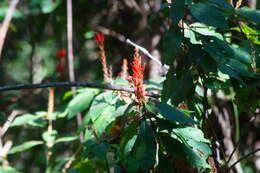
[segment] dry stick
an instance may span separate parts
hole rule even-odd
[[[52,123],[52,116],[51,118],[54,108],[54,88],[49,88],[48,104],[48,108],[46,117],[48,121],[48,131],[50,134],[53,128]],[[52,152],[51,149],[53,145],[53,143],[51,142],[47,142],[47,149],[46,158],[48,166],[50,163],[50,157],[52,156]]]
[[[0,57],[1,59],[2,51],[3,47],[7,31],[13,15],[15,9],[19,1],[20,0],[12,0],[10,4],[10,6],[5,17],[2,25],[0,29]]]
[[[74,63],[73,46],[73,23],[72,16],[73,18],[72,5],[72,0],[67,0],[67,38],[68,56],[68,60],[69,74],[69,78],[70,82],[75,82],[75,78]],[[77,113],[77,117],[76,115],[77,120],[77,124],[79,127],[82,122],[82,118],[80,113]],[[81,131],[80,136],[80,141],[83,142],[83,134]],[[77,90],[74,87],[72,88],[73,96],[75,96],[75,91]]]
[[[0,128],[0,140],[2,137],[6,132],[10,126],[14,118],[18,115],[24,113],[24,111],[20,110],[14,110],[10,115],[4,124],[2,128]]]
[[[162,65],[162,63],[148,52],[148,50],[140,46],[133,42],[129,39],[126,39],[126,43],[127,43],[135,47],[136,48],[137,48],[150,58],[154,61],[161,66],[163,66],[164,69],[167,70],[169,69],[169,66],[165,65]]]
[[[0,87],[0,92],[14,90],[34,89],[39,88],[58,87],[82,87],[97,88],[109,90],[120,91],[122,91],[134,93],[134,89],[132,88],[120,86],[116,86],[109,84],[102,84],[87,82],[54,82],[50,83],[46,83],[32,84],[27,84],[9,85]],[[153,97],[160,97],[160,95],[152,93],[148,93],[148,95],[146,96]]]
[[[163,67],[165,71],[168,71],[169,67],[170,66],[164,65],[162,65],[162,64],[159,60],[149,53],[149,51],[143,47],[135,43],[128,38],[127,38],[123,35],[109,29],[102,27],[98,27],[98,30],[102,31],[105,34],[111,35],[112,36],[123,42],[127,42],[126,43],[131,45],[135,47],[136,48],[137,48],[152,60],[156,62],[158,64]]]

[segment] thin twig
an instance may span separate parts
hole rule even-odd
[[[46,117],[48,121],[48,127],[47,132],[51,134],[53,128],[52,123],[52,116],[51,118],[54,108],[54,88],[49,88],[48,105],[47,113]],[[54,145],[52,141],[47,141],[46,147],[47,145],[47,150],[46,155],[47,165],[50,165],[50,159],[53,153],[52,152],[52,146]]]
[[[72,0],[67,0],[67,38],[68,56],[68,60],[69,74],[69,78],[70,82],[75,82],[75,78],[74,63],[73,45],[73,17],[72,4]],[[77,117],[76,115],[77,120],[77,124],[79,127],[82,123],[82,118],[81,113],[77,113]],[[72,86],[73,97],[75,97],[75,93],[76,89],[73,87]],[[80,141],[83,142],[83,134],[81,131],[80,136]]]
[[[231,169],[238,163],[252,155],[257,152],[260,151],[260,148],[257,149],[247,154],[239,159],[230,166],[229,169]]]
[[[232,157],[239,145],[241,140],[241,137],[240,137],[235,146],[227,161],[227,164],[231,161]]]
[[[126,39],[126,43],[127,43],[135,47],[136,48],[137,48],[151,59],[161,66],[167,71],[168,71],[169,67],[168,65],[162,65],[162,63],[160,61],[150,54],[148,50],[143,47],[140,46],[135,43],[129,39]]]
[[[12,90],[32,89],[40,88],[57,87],[82,87],[97,88],[111,90],[118,91],[122,91],[134,93],[134,89],[132,88],[120,86],[116,86],[109,84],[102,84],[87,82],[55,82],[51,83],[47,83],[31,84],[27,84],[9,85],[0,87],[0,92]],[[159,97],[159,95],[157,94],[152,93],[148,93],[147,97],[148,96],[153,97]]]
[[[1,27],[0,28],[0,57],[1,59],[2,51],[3,47],[7,31],[8,31],[8,28],[12,18],[14,11],[15,10],[17,5],[19,1],[20,0],[12,0],[10,4],[10,6],[5,17]]]
[[[107,35],[110,35],[114,37],[120,41],[123,42],[125,42],[130,45],[135,47],[136,48],[137,48],[152,60],[156,62],[158,64],[163,67],[165,71],[168,71],[169,67],[170,66],[164,65],[155,57],[149,53],[149,51],[143,47],[135,43],[128,38],[127,38],[123,35],[116,32],[107,28],[101,26],[100,25],[97,29],[101,31],[103,33]]]
[[[2,137],[6,132],[10,126],[14,118],[18,115],[24,113],[24,111],[20,110],[14,110],[10,115],[4,124],[2,128],[0,128],[0,138],[2,138]]]

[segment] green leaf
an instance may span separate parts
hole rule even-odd
[[[53,131],[45,131],[42,135],[43,140],[47,143],[49,143],[53,144],[54,143],[56,138],[58,134],[59,133],[55,130],[51,130]]]
[[[106,107],[100,115],[94,122],[92,127],[94,131],[98,134],[96,135],[102,136],[105,131],[105,130],[110,123],[115,120],[114,114],[115,110],[116,110],[114,106],[110,105]]]
[[[250,77],[254,77],[254,73],[248,71],[248,67],[244,64],[243,64],[240,62],[234,59],[229,59],[229,60],[226,64],[230,66],[233,70],[239,73],[244,76]]]
[[[210,89],[213,90],[218,91],[218,90],[231,87],[231,83],[229,82],[224,82],[219,80],[215,78],[205,78],[204,80],[203,78],[203,83],[205,87]]]
[[[36,115],[30,114],[29,113],[25,114],[22,115],[15,118],[11,125],[11,127],[18,126],[29,125],[37,127],[44,127],[46,124],[46,120],[43,119],[43,118],[46,114],[46,112],[37,112]]]
[[[29,141],[22,144],[18,145],[17,145],[11,148],[11,150],[7,153],[10,154],[15,154],[15,153],[24,151],[36,146],[39,145],[43,144],[43,141]]]
[[[59,0],[54,0],[56,1],[50,0],[42,0],[41,3],[41,9],[43,13],[50,13],[54,11],[61,3],[63,1]]]
[[[0,7],[0,20],[1,22],[2,18],[3,20],[6,15],[9,8],[10,7]],[[21,13],[22,12],[17,9],[16,8],[12,16],[14,18],[19,18],[23,17],[23,14]]]
[[[85,92],[83,92],[75,96],[69,103],[67,108],[68,110],[68,118],[73,118],[77,113],[82,112],[82,111],[87,109],[89,106],[94,97],[98,94],[98,90],[96,89],[87,89],[87,91]]]
[[[14,168],[10,167],[9,167],[0,167],[0,173],[22,173],[18,171]]]
[[[240,81],[242,81],[241,77],[228,66],[226,65],[222,65],[218,66],[218,69],[223,73],[228,75],[233,78],[238,79]]]
[[[169,153],[173,156],[179,158],[185,158],[188,162],[193,168],[205,169],[210,168],[206,161],[208,156],[211,152],[210,148],[206,144],[199,142],[196,143],[196,140],[193,144],[194,145],[188,145],[184,144],[173,138],[168,136],[162,135],[161,138],[165,147],[167,153]],[[191,144],[193,143],[191,142],[187,144]],[[205,153],[202,152],[204,151]]]
[[[148,172],[155,162],[156,156],[156,142],[153,130],[152,129],[144,120],[141,124],[137,139],[136,140],[132,152],[133,159],[134,158],[139,161],[140,165],[139,164],[140,168],[146,172]]]
[[[108,91],[110,92],[105,92],[100,94],[94,99],[88,112],[84,119],[84,124],[86,124],[91,120],[93,123],[96,120],[107,107],[113,105],[117,100],[118,99],[116,94],[114,92]]]
[[[122,134],[124,135],[122,137],[119,144],[120,150],[119,150],[121,155],[123,155],[120,157],[124,157],[130,153],[128,152],[131,152],[133,146],[133,142],[137,141],[136,140],[136,136],[135,138],[137,131],[138,121],[134,120],[136,121],[134,121],[125,129],[124,130]]]
[[[204,138],[204,134],[203,133],[200,129],[192,127],[185,127],[183,128],[176,128],[171,131],[175,133],[176,134],[178,135],[176,136],[181,136],[183,138],[187,141],[191,139],[194,140],[201,142],[205,142],[205,143],[209,142],[208,140]]]
[[[193,79],[190,73],[190,71],[183,71],[180,78],[179,78],[173,74],[173,68],[169,68],[171,69],[168,72],[166,77],[167,77],[163,84],[162,99],[162,101],[167,102],[171,97],[171,101],[174,105],[178,105],[181,102],[186,100],[192,97],[194,92],[194,88]]]
[[[227,23],[228,17],[224,15],[224,13],[214,4],[209,2],[205,2],[203,3],[197,3],[193,5],[192,5],[190,9],[193,16],[198,20],[203,23],[207,25],[216,27],[227,28],[228,26],[228,21]]]
[[[184,14],[185,0],[174,0],[173,2],[172,0],[170,11],[170,15],[172,19],[172,22],[177,25],[182,18],[183,18]]]
[[[157,106],[159,110],[159,112],[162,116],[168,120],[173,122],[186,123],[190,123],[195,124],[196,122],[191,118],[186,115],[177,109],[171,106],[166,103],[162,102],[158,102],[160,103],[157,103]]]
[[[158,111],[157,107],[151,102],[147,102],[146,104],[145,102],[145,108],[151,113],[156,114]]]
[[[78,136],[64,136],[66,137],[61,137],[55,140],[55,145],[57,143],[64,142],[68,142],[73,141],[78,139]]]
[[[240,16],[246,19],[247,20],[248,20],[257,24],[260,24],[260,11],[258,10],[254,10],[244,7],[242,8],[236,9],[236,13]]]
[[[179,25],[171,25],[170,29],[164,34],[163,45],[164,52],[163,55],[163,63],[170,65],[172,64],[179,49],[181,45],[183,37],[182,36],[181,29],[177,26]]]

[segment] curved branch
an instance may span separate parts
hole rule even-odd
[[[109,84],[101,84],[90,82],[51,82],[53,83],[48,83],[30,84],[22,84],[14,85],[0,86],[0,92],[12,90],[16,90],[31,89],[41,88],[56,87],[82,87],[97,88],[111,90],[118,91],[122,91],[134,93],[134,89],[132,88],[120,86],[116,86]],[[157,94],[151,93],[146,96],[153,97],[159,97],[159,95]]]

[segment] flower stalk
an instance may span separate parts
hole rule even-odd
[[[108,70],[106,57],[104,44],[105,36],[101,33],[97,33],[99,32],[95,33],[95,41],[97,45],[98,43],[99,50],[99,54],[102,66],[103,75],[103,79],[108,83],[111,83],[111,77],[109,77],[109,70]]]

